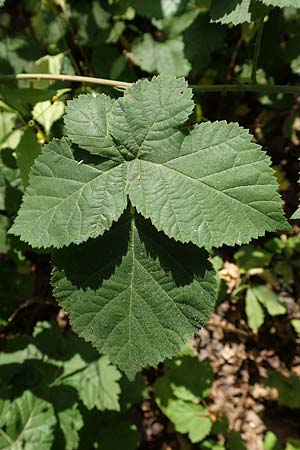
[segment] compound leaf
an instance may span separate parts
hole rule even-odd
[[[6,450],[10,449],[15,450],[27,449],[34,450],[50,450],[54,439],[54,429],[56,424],[56,420],[53,408],[51,404],[44,400],[35,396],[31,391],[26,390],[23,395],[12,402],[9,412],[6,416],[6,422],[4,427],[4,433],[0,435],[0,450]]]
[[[209,317],[213,307],[216,287],[214,273],[207,259],[206,253],[191,245],[184,246],[168,239],[163,233],[157,232],[149,222],[140,217],[134,218],[126,214],[119,223],[114,225],[101,239],[91,240],[80,246],[73,246],[56,254],[54,260],[55,270],[52,280],[54,292],[60,303],[70,313],[71,321],[78,333],[97,348],[102,353],[107,354],[112,362],[120,366],[130,378],[134,377],[135,372],[142,367],[156,364],[166,358],[172,356],[197,328],[202,326]]]
[[[109,228],[114,220],[117,220],[126,206],[125,181],[123,166],[108,160],[96,168],[84,164],[80,164],[75,160],[69,143],[64,140],[54,140],[44,148],[41,156],[37,158],[30,175],[30,182],[16,220],[11,230],[12,234],[21,235],[23,240],[35,247],[54,247],[59,248],[72,242],[79,243],[103,233],[105,229]]]
[[[65,141],[53,141],[36,160],[31,173],[30,184],[12,231],[33,246],[52,246],[58,248],[71,243],[80,243],[91,237],[98,237],[119,218],[126,205],[128,194],[132,203],[143,216],[150,219],[157,229],[182,242],[191,241],[197,245],[206,247],[246,243],[268,231],[274,231],[287,228],[287,223],[283,217],[280,198],[276,190],[277,184],[268,158],[258,145],[252,143],[248,131],[233,123],[219,122],[199,124],[191,132],[181,127],[193,110],[192,92],[184,80],[171,77],[159,76],[149,80],[139,81],[126,91],[124,97],[112,102],[104,96],[92,97],[83,96],[69,104],[66,122],[71,139],[92,153],[104,158],[96,167],[78,163],[73,155],[71,146]],[[75,126],[81,107],[87,124],[90,120],[94,126]],[[96,125],[98,112],[101,126]]]

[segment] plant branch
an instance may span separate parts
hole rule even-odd
[[[131,83],[107,79],[91,77],[73,75],[53,74],[34,73],[32,74],[24,74],[4,75],[0,75],[0,80],[21,80],[19,79],[28,80],[42,80],[40,79],[49,80],[69,81],[73,82],[86,83],[102,85],[127,88],[133,85]]]
[[[276,93],[289,94],[300,95],[300,85],[293,86],[287,85],[276,85],[260,84],[254,83],[256,84],[227,84],[205,85],[189,85],[195,92],[203,93],[212,92],[253,92],[274,94]]]
[[[255,44],[253,59],[253,62],[251,76],[251,81],[254,83],[258,82],[257,81],[257,72],[258,60],[260,52],[262,36],[264,23],[264,17],[263,17],[259,20],[258,25],[258,27]]]
[[[196,92],[202,93],[213,92],[250,92],[267,93],[272,94],[277,93],[297,95],[300,95],[300,85],[296,85],[292,86],[288,85],[275,85],[252,83],[254,84],[232,84],[190,85],[191,88]],[[67,81],[83,83],[87,83],[107,86],[116,87],[127,88],[131,87],[133,83],[115,80],[105,79],[92,77],[71,75],[55,74],[45,74],[38,73],[34,74],[22,74],[0,75],[0,81],[24,79],[31,80],[38,79],[52,80]]]

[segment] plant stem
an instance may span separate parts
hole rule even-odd
[[[0,75],[0,80],[13,80],[26,79],[30,80],[31,79],[42,80],[40,79],[49,80],[70,81],[84,83],[88,83],[116,87],[120,87],[127,88],[133,85],[131,83],[107,79],[98,78],[82,76],[73,75],[53,74],[47,74],[38,73],[34,74],[26,74],[4,75]]]
[[[215,85],[189,85],[195,92],[203,93],[212,92],[253,92],[274,94],[275,93],[289,94],[300,95],[300,85],[293,86],[285,85],[279,85],[257,84],[219,84]]]
[[[250,92],[267,93],[272,94],[277,93],[297,95],[300,95],[300,85],[293,86],[285,85],[273,85],[253,83],[254,84],[236,84],[196,85],[189,85],[196,92],[202,93],[213,92]],[[40,80],[41,79],[52,80],[67,81],[83,83],[87,83],[107,86],[116,87],[127,88],[131,87],[133,83],[115,80],[106,79],[82,76],[57,74],[42,74],[24,74],[0,75],[0,82],[5,80],[32,79]]]
[[[258,82],[257,81],[257,72],[258,60],[260,52],[262,36],[264,23],[264,17],[262,17],[258,22],[258,26],[255,44],[253,59],[253,62],[251,76],[251,81],[254,83]]]

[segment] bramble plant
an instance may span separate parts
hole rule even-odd
[[[64,309],[70,312],[72,323],[77,332],[122,369],[131,379],[141,367],[155,364],[175,354],[180,347],[209,317],[213,309],[216,292],[215,275],[204,248],[245,243],[265,233],[287,228],[269,159],[259,146],[252,142],[249,132],[234,123],[206,122],[187,130],[184,125],[193,109],[192,92],[184,80],[159,75],[151,80],[139,81],[126,91],[123,97],[115,100],[105,95],[83,95],[69,102],[65,114],[66,138],[50,142],[34,163],[25,195],[11,232],[34,247],[61,249],[54,252],[52,283],[55,295]]]
[[[0,0],[0,450],[129,450],[154,449],[245,450],[249,448],[300,450],[297,414],[300,405],[298,348],[300,333],[299,302],[300,237],[297,222],[290,228],[282,210],[282,194],[287,218],[300,219],[300,208],[295,193],[299,176],[300,120],[299,116],[300,32],[300,0],[48,0]]]

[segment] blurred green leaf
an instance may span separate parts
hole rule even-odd
[[[271,387],[275,387],[278,391],[278,402],[291,408],[300,408],[300,378],[294,375],[287,377],[284,376],[279,373],[269,369],[267,378],[264,383],[264,384]]]
[[[273,316],[281,315],[286,313],[286,308],[284,304],[279,300],[277,296],[272,290],[265,286],[261,285],[256,285],[251,287],[252,293],[256,298],[267,310],[270,315]]]
[[[293,319],[292,318],[291,323],[296,333],[300,336],[300,319]]]
[[[287,445],[285,450],[300,450],[300,439],[293,439],[289,438],[287,441]]]
[[[283,448],[280,443],[278,439],[274,433],[268,430],[264,438],[263,445],[264,450],[283,450]]]
[[[31,128],[27,128],[22,136],[18,145],[15,151],[17,163],[23,183],[24,187],[27,187],[29,174],[32,165],[35,159],[41,152],[41,147],[37,140],[36,136]]]
[[[258,330],[263,323],[264,321],[264,312],[252,288],[251,287],[247,289],[247,290],[245,302],[246,302],[245,307],[245,309],[247,317],[247,321],[248,325],[255,334],[259,331]]]
[[[237,25],[241,23],[247,22],[251,22],[252,18],[251,19],[250,6],[251,0],[212,0],[211,12],[211,16],[214,21],[219,22],[223,24],[230,24]]]
[[[56,101],[52,104],[49,100],[44,102],[40,102],[35,104],[33,108],[32,113],[33,119],[43,126],[45,131],[48,136],[53,124],[63,116],[65,107],[64,103],[61,101]]]
[[[179,76],[186,76],[190,72],[191,66],[184,54],[184,43],[181,36],[161,42],[154,40],[150,34],[146,33],[140,38],[133,42],[132,53],[133,57],[139,66],[144,70],[150,73],[154,73]]]
[[[253,245],[248,245],[240,248],[234,255],[234,259],[236,263],[240,269],[246,272],[254,268],[261,268],[266,267],[269,265],[272,258],[272,254],[265,250],[258,247],[254,247]]]
[[[226,34],[226,28],[218,24],[211,23],[210,18],[208,14],[199,14],[193,24],[183,33],[185,49],[185,55],[191,65],[191,70],[193,75],[196,75],[202,72],[209,64],[212,53],[222,48],[224,45]]]
[[[170,400],[167,407],[161,407],[164,413],[171,421],[173,423],[176,430],[181,433],[187,433],[192,443],[199,442],[209,435],[211,430],[212,424],[208,410],[203,405],[182,401],[184,400]]]
[[[231,432],[228,438],[228,449],[231,450],[247,450],[245,446],[245,444],[242,438],[240,433],[236,431],[232,431],[234,432]]]

